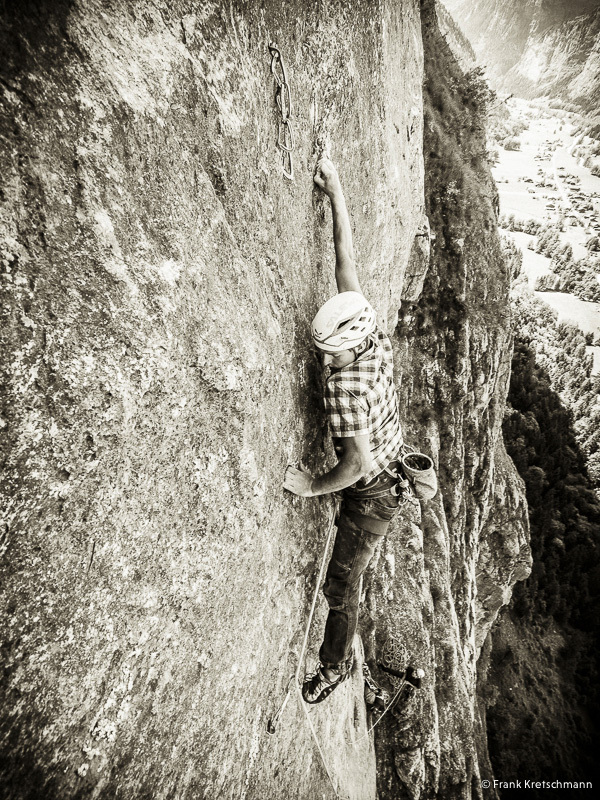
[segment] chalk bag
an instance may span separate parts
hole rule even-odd
[[[436,495],[438,487],[437,481],[437,477],[434,470],[432,458],[424,454],[416,452],[412,452],[403,456],[401,461],[404,472],[410,483],[415,496],[420,499],[427,500],[431,499]]]

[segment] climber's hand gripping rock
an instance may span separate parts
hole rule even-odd
[[[302,468],[299,469],[292,466],[288,466],[284,478],[284,488],[296,495],[306,497],[313,496],[312,486],[313,480],[313,476],[307,471]]]
[[[328,157],[323,157],[317,163],[314,176],[314,182],[331,198],[337,193],[341,193],[341,183],[336,169],[332,161]]]

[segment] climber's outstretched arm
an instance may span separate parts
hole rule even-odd
[[[341,438],[343,452],[338,463],[333,469],[321,476],[315,478],[306,470],[288,466],[284,480],[284,488],[297,495],[308,497],[330,493],[344,489],[353,484],[369,471],[372,466],[372,458],[369,443],[369,433],[354,436]]]
[[[329,158],[323,157],[317,164],[313,181],[330,197],[333,220],[333,234],[336,257],[336,264],[335,273],[338,292],[355,291],[362,293],[358,279],[354,262],[351,226],[346,204],[337,170]]]

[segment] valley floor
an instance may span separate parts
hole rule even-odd
[[[500,210],[502,215],[514,215],[515,219],[523,221],[534,220],[545,225],[552,224],[559,226],[561,216],[565,221],[564,231],[560,233],[561,242],[571,244],[575,259],[583,259],[588,253],[584,244],[590,237],[600,232],[600,178],[592,174],[577,155],[573,115],[562,111],[543,112],[538,105],[519,99],[511,99],[508,105],[514,117],[521,120],[528,126],[520,138],[520,150],[498,149],[499,160],[493,171],[500,195]],[[575,323],[584,334],[591,333],[596,340],[600,335],[600,304],[583,300],[568,292],[550,291],[535,291],[536,295],[558,313],[559,320]],[[551,259],[531,249],[536,237],[522,232],[504,230],[523,251],[523,270],[533,290],[537,277],[551,273]],[[594,356],[594,374],[600,373],[600,346],[590,346],[586,349]]]

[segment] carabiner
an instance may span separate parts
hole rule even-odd
[[[271,61],[271,70],[274,71],[274,63],[277,59],[281,60],[281,55],[278,47],[273,41],[267,46],[272,58]]]
[[[277,145],[283,150],[289,153],[291,153],[294,148],[294,141],[293,132],[290,121],[280,121],[279,126],[279,131]],[[286,143],[286,138],[289,142],[289,147]],[[283,130],[283,136],[281,135]]]
[[[290,119],[292,111],[291,93],[290,88],[285,79],[278,87],[276,97],[277,104],[282,116],[282,122],[286,123]],[[287,103],[284,111],[284,104],[283,97],[285,91]]]
[[[292,157],[291,152],[287,151],[283,151],[282,156],[282,161],[283,175],[288,179],[292,181],[294,180],[294,175]],[[286,160],[289,160],[289,170],[286,170]]]
[[[270,69],[279,87],[287,83],[286,71],[280,51],[278,47],[275,43],[271,43],[267,46],[271,55],[271,60]],[[278,61],[281,69],[281,78],[276,71],[276,64]]]

